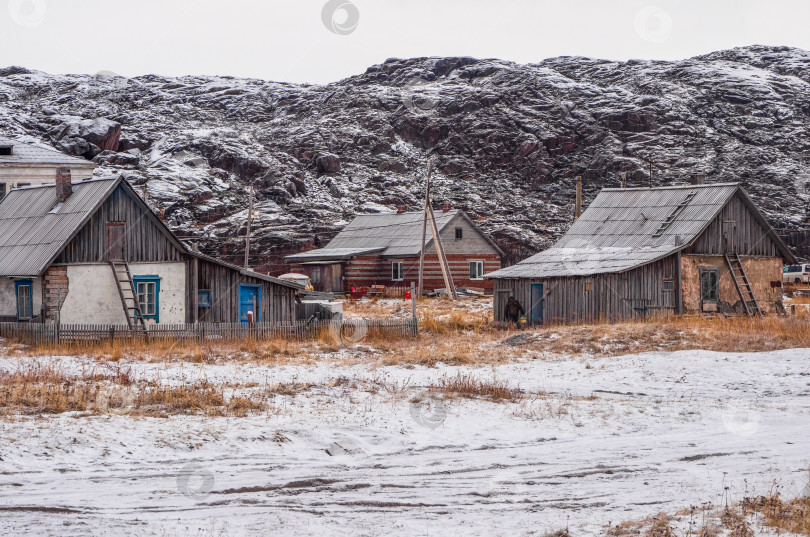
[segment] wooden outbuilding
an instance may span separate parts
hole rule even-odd
[[[308,275],[316,290],[330,292],[346,292],[363,287],[380,286],[405,288],[417,282],[422,248],[424,212],[407,212],[403,210],[397,213],[362,215],[357,217],[323,248],[292,255],[285,258],[291,271]],[[464,212],[446,207],[434,216],[454,282],[457,287],[470,287],[492,290],[492,282],[484,279],[483,274],[500,269],[503,252]],[[445,288],[439,258],[429,229],[425,249],[424,290]]]
[[[504,321],[504,306],[513,295],[520,303],[530,324],[559,321],[619,320],[662,313],[699,314],[720,312],[758,315],[780,310],[783,262],[795,263],[795,258],[738,183],[651,188],[604,189],[555,246],[514,265],[485,275],[494,282],[495,321]]]
[[[142,326],[152,323],[174,324],[203,322],[224,323],[246,322],[249,318],[257,322],[285,322],[295,320],[296,293],[302,286],[238,267],[201,254],[180,241],[152,211],[127,182],[119,177],[72,182],[69,168],[59,168],[52,184],[12,189],[0,203],[0,321],[50,322]]]

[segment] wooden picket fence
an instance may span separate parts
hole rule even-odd
[[[414,319],[403,320],[375,319],[334,319],[315,321],[297,321],[286,323],[222,323],[166,324],[147,325],[146,331],[139,329],[132,330],[126,325],[88,325],[0,322],[0,337],[22,343],[39,345],[80,342],[122,342],[180,340],[211,341],[266,340],[279,338],[296,339],[311,339],[330,335],[337,342],[355,343],[368,338],[403,338],[418,336],[418,322]]]

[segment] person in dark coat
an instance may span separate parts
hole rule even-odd
[[[520,303],[516,300],[514,296],[510,296],[506,304],[504,309],[504,313],[505,319],[511,323],[519,324],[521,315],[525,314],[524,310]]]

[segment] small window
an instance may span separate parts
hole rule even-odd
[[[670,279],[664,279],[663,281],[662,288],[664,292],[671,292],[675,290],[675,287],[674,280]]]
[[[484,267],[484,261],[472,261],[468,264],[470,265],[470,280],[479,280],[483,279]]]
[[[701,299],[704,302],[718,302],[718,270],[714,268],[700,268],[700,277]]]
[[[13,146],[7,145],[3,145],[5,146],[0,146],[0,156],[9,156],[13,155]]]
[[[32,280],[19,280],[15,282],[17,305],[17,314],[18,320],[30,320],[33,318],[32,295]]]
[[[7,188],[5,183],[0,183],[0,202],[5,197],[6,193],[6,188]]]
[[[403,262],[392,262],[392,280],[396,281],[400,281],[404,279]]]
[[[463,228],[455,228],[455,240],[462,240],[463,238]]]
[[[207,307],[205,308],[211,307],[211,290],[206,290],[200,289],[202,290],[198,290],[198,307]]]
[[[141,313],[144,319],[153,319],[159,323],[159,304],[160,278],[156,276],[137,276],[133,278],[136,289],[137,298]]]
[[[316,267],[311,270],[310,279],[313,284],[316,284],[321,282],[321,271],[320,267]]]
[[[21,188],[30,186],[30,183],[21,182],[16,184],[16,188]]]

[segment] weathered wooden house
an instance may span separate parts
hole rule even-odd
[[[317,291],[345,292],[355,288],[383,285],[391,287],[405,287],[417,282],[422,244],[423,212],[401,212],[358,216],[325,247],[285,257],[292,271],[309,275]],[[500,268],[503,253],[493,241],[479,229],[465,213],[445,206],[443,211],[435,215],[437,226],[456,287],[476,287],[492,290],[492,282],[483,279],[484,273]],[[424,290],[445,288],[439,260],[429,228],[425,250]]]
[[[69,324],[111,324],[130,325],[154,323],[234,322],[247,321],[249,311],[255,321],[277,322],[295,320],[295,294],[300,286],[225,263],[194,251],[176,238],[124,179],[118,178],[94,179],[72,183],[68,168],[59,168],[56,174],[56,183],[11,190],[0,204],[0,320],[52,322],[56,319]]]
[[[0,201],[13,188],[53,183],[57,167],[70,167],[74,179],[83,179],[92,177],[96,164],[87,160],[67,155],[47,146],[36,144],[24,143],[8,138],[0,137]]]
[[[736,312],[754,314],[773,311],[780,306],[783,262],[795,263],[794,256],[737,183],[655,188],[604,189],[555,246],[514,265],[485,275],[494,281],[495,321],[504,321],[504,304],[512,295],[520,302],[530,323],[562,321],[618,320],[658,313]]]

